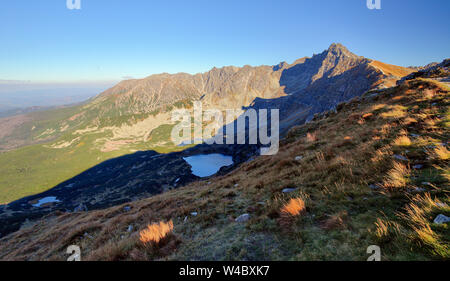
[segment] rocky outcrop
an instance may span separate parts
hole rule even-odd
[[[414,72],[404,77],[397,82],[397,84],[401,84],[405,82],[405,81],[412,80],[418,78],[433,78],[437,79],[442,78],[447,78],[446,82],[450,82],[448,80],[448,76],[450,76],[450,59],[445,59],[444,61],[438,64],[436,63],[430,64],[416,72]]]

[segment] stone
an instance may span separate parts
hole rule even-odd
[[[250,215],[248,214],[243,214],[241,215],[235,219],[235,222],[239,222],[239,223],[248,221],[250,219]]]
[[[441,224],[450,222],[450,217],[448,217],[442,214],[439,214],[434,220],[433,222],[437,224]]]
[[[285,188],[281,191],[284,193],[288,193],[298,190],[295,188]]]
[[[303,158],[303,156],[297,156],[296,158],[295,156],[295,161],[301,161]]]
[[[405,157],[401,155],[394,155],[393,157],[398,160],[403,161],[408,161],[408,158]]]
[[[88,211],[88,208],[82,203],[80,203],[74,210],[74,212],[83,212]]]

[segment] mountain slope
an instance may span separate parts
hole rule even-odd
[[[447,225],[432,222],[440,214],[450,216],[448,151],[449,129],[449,87],[432,80],[421,79],[408,81],[394,88],[368,92],[362,98],[338,105],[334,111],[317,114],[311,122],[292,128],[281,144],[280,151],[276,156],[261,156],[244,164],[229,174],[191,184],[150,198],[103,210],[74,213],[55,213],[0,240],[0,260],[66,260],[65,247],[74,244],[81,246],[83,260],[153,260],[157,259],[198,260],[367,260],[366,248],[370,245],[380,245],[383,260],[415,260],[448,259],[450,235]],[[139,240],[139,233],[149,223],[170,220],[174,223],[174,233],[156,248],[145,248]],[[295,198],[302,199],[306,206],[301,214],[289,216],[283,215],[283,206]],[[249,220],[237,223],[234,219],[245,213],[249,214]]]
[[[331,108],[342,102],[360,95],[369,90],[387,87],[387,83],[401,78],[385,74],[371,65],[372,61],[354,54],[339,44],[332,44],[329,49],[310,58],[302,58],[292,64],[282,63],[276,66],[252,66],[214,68],[208,72],[194,75],[186,74],[163,74],[153,75],[143,79],[124,81],[82,105],[29,114],[0,121],[1,126],[7,128],[0,133],[0,150],[7,150],[0,154],[0,166],[5,168],[0,171],[0,203],[6,203],[30,195],[44,191],[108,159],[138,151],[149,150],[164,153],[186,149],[171,142],[169,136],[174,123],[170,121],[172,111],[176,108],[191,108],[194,101],[202,100],[204,110],[211,108],[232,109],[245,107],[266,108],[280,108],[282,134],[286,132],[292,125],[302,123],[312,118],[314,114]],[[413,70],[396,67],[406,73]]]

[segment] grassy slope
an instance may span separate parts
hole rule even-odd
[[[9,202],[34,194],[42,192],[51,188],[106,160],[131,153],[137,150],[154,150],[160,153],[165,153],[185,149],[189,146],[181,147],[177,147],[172,144],[165,143],[161,144],[161,139],[170,139],[171,126],[167,125],[163,125],[153,130],[156,137],[146,142],[140,142],[109,152],[102,152],[94,144],[96,140],[106,136],[102,133],[88,134],[76,141],[69,147],[56,149],[48,147],[48,145],[40,144],[23,147],[18,149],[0,154],[0,167],[4,167],[0,170],[0,204]],[[66,135],[60,138],[56,142],[73,140],[74,136]]]
[[[179,189],[129,204],[132,211],[126,212],[119,206],[103,210],[71,214],[56,214],[29,226],[0,240],[0,259],[50,259],[65,260],[65,248],[73,243],[82,246],[82,259],[119,260],[165,259],[200,260],[365,260],[367,246],[376,244],[381,247],[383,260],[415,260],[448,259],[450,235],[448,225],[438,225],[431,223],[438,213],[450,216],[448,151],[440,145],[449,139],[450,114],[448,89],[431,81],[417,80],[393,89],[389,89],[374,97],[365,96],[363,101],[353,101],[338,107],[338,112],[291,130],[276,156],[262,156],[243,165],[229,175],[194,183]],[[160,221],[174,221],[174,233],[156,248],[145,248],[139,240],[139,233],[148,223]],[[287,217],[280,215],[280,210],[290,198],[302,198],[306,204],[306,212],[299,216]],[[248,212],[252,219],[243,223],[235,223],[234,218]],[[282,189],[288,187],[298,188],[294,193],[281,193]],[[398,160],[393,155],[402,155],[410,160],[404,161]],[[132,233],[126,232],[129,225],[133,226]],[[413,169],[418,164],[424,165],[421,169]],[[296,156],[304,156],[300,161],[294,160]],[[191,216],[190,212],[198,212],[198,216]]]
[[[35,144],[0,153],[0,167],[4,167],[0,171],[0,204],[4,204],[27,196],[45,191],[108,159],[131,153],[137,150],[154,150],[160,153],[165,153],[185,149],[190,146],[178,147],[169,142],[172,125],[162,125],[152,131],[152,138],[145,142],[139,139],[136,143],[124,145],[115,150],[108,152],[102,152],[96,142],[99,139],[105,138],[111,132],[104,132],[100,130],[96,132],[83,134],[80,139],[76,140],[70,146],[62,148],[53,148],[49,146],[60,143],[70,142],[79,136],[74,131],[88,127],[95,123],[99,124],[99,130],[103,127],[114,126],[118,127],[132,120],[136,121],[146,118],[154,113],[130,115],[120,115],[114,110],[107,110],[111,105],[105,104],[105,110],[111,113],[100,118],[96,118],[99,113],[98,109],[92,110],[84,110],[80,107],[71,107],[45,112],[33,113],[32,122],[28,122],[16,129],[10,138],[20,138],[30,142],[34,141],[46,131],[52,130],[52,134],[44,135],[49,138],[45,144]],[[62,133],[59,129],[64,125],[68,125],[68,129]],[[70,120],[71,116],[80,116],[74,120]]]

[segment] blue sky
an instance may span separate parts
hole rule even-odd
[[[398,65],[420,65],[450,57],[450,16],[450,0],[382,0],[382,10],[369,10],[366,6],[366,0],[272,0],[184,0],[180,1],[166,0],[81,0],[82,10],[67,10],[65,0],[49,0],[41,1],[15,0],[2,1],[0,11],[0,80],[30,80],[34,82],[103,81],[119,80],[130,77],[138,78],[161,72],[183,72],[194,73],[207,71],[214,66],[276,64],[282,61],[291,62],[298,58],[321,52],[333,42],[341,42],[356,54]]]

